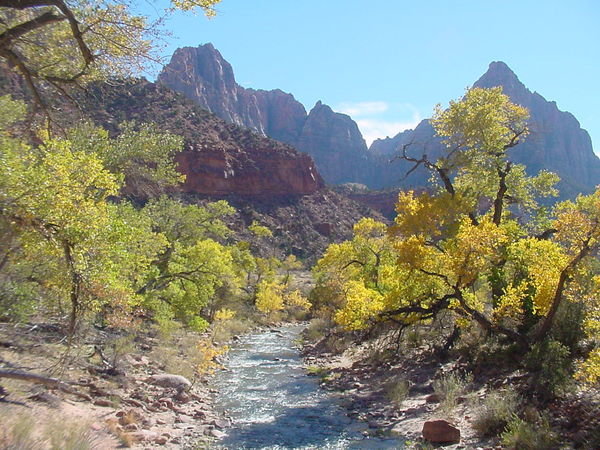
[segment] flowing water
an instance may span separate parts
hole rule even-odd
[[[279,328],[243,337],[229,352],[225,370],[216,375],[214,383],[219,392],[218,409],[232,419],[233,424],[225,436],[218,444],[221,448],[234,449],[389,449],[402,448],[402,440],[367,437],[363,434],[368,427],[362,422],[349,418],[341,404],[340,398],[319,388],[318,378],[309,376],[303,370],[301,358],[295,344],[302,329],[301,325],[287,325]]]

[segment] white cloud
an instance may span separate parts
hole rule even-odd
[[[386,102],[380,101],[372,101],[370,102],[345,102],[338,105],[334,108],[336,111],[355,117],[359,117],[370,116],[383,113],[389,110],[389,106]]]
[[[390,121],[374,119],[363,119],[355,120],[368,146],[376,139],[394,136],[400,132],[409,129],[414,129],[422,119],[418,113],[415,113],[412,119],[407,121]]]
[[[390,103],[382,101],[367,101],[363,102],[344,102],[339,104],[334,108],[336,111],[350,115],[356,122],[365,140],[369,146],[375,139],[394,136],[400,132],[409,129],[414,129],[422,119],[421,115],[416,107],[409,103]]]

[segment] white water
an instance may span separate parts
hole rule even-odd
[[[219,392],[218,409],[233,420],[233,425],[219,444],[220,448],[237,449],[388,449],[404,448],[401,440],[367,437],[362,434],[369,428],[364,423],[348,417],[338,397],[319,388],[318,378],[309,376],[303,370],[301,358],[295,344],[302,329],[301,325],[287,325],[276,329],[243,337],[228,354],[225,370],[216,375],[214,383]]]

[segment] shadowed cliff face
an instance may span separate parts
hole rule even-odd
[[[184,136],[185,150],[176,157],[181,172],[186,175],[186,180],[181,189],[185,192],[214,196],[236,195],[248,197],[266,197],[299,196],[314,193],[323,187],[324,183],[310,157],[297,151],[289,146],[257,134],[249,130],[227,123],[195,105],[178,94],[160,85],[141,80],[127,82],[119,86],[104,86],[96,90],[92,96],[94,104],[88,108],[94,120],[115,131],[115,124],[124,121],[150,122],[157,123],[161,128]]]
[[[515,161],[525,164],[531,173],[535,173],[544,168],[559,174],[561,178],[561,191],[567,196],[571,197],[580,192],[590,192],[600,181],[600,159],[594,154],[590,137],[586,130],[581,129],[579,122],[571,113],[560,111],[555,102],[547,100],[536,92],[531,93],[504,62],[492,62],[488,70],[473,86],[485,88],[502,86],[504,91],[513,101],[527,108],[530,113],[530,134],[525,141],[513,150],[512,155]]]

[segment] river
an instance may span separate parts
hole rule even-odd
[[[404,447],[401,440],[366,436],[367,425],[347,416],[340,397],[319,387],[318,377],[306,375],[296,343],[304,327],[292,324],[242,337],[229,352],[225,365],[226,369],[215,375],[214,384],[219,393],[216,409],[232,419],[232,427],[226,430],[227,435],[217,444],[217,448],[240,449],[393,449]]]

